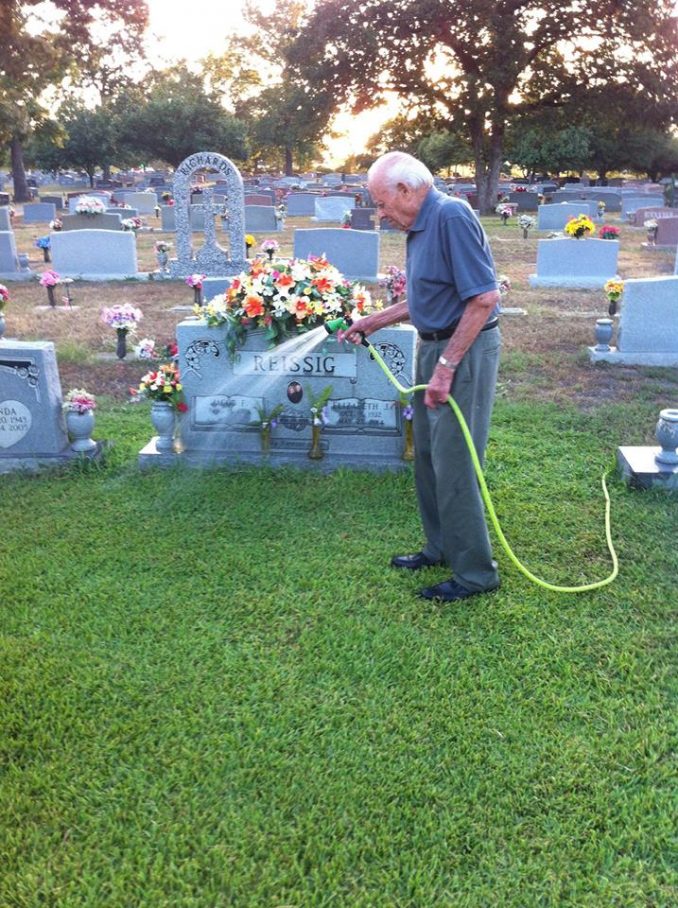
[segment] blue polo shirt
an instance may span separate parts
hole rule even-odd
[[[432,332],[443,330],[459,319],[463,314],[467,300],[480,294],[498,289],[494,263],[488,240],[481,224],[467,202],[449,197],[432,187],[426,196],[414,223],[408,232],[406,265],[407,299],[411,322],[419,331]],[[498,304],[490,318],[499,313]]]

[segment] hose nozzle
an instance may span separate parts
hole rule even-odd
[[[337,333],[339,331],[345,331],[353,324],[353,320],[348,316],[344,317],[340,317],[326,321],[324,327],[328,334],[332,335]],[[364,334],[360,334],[362,345],[369,347],[370,345]]]
[[[353,322],[349,317],[338,317],[330,320],[324,323],[324,327],[328,334],[335,334],[339,331],[347,330]]]

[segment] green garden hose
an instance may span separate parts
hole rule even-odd
[[[555,592],[568,593],[589,591],[609,585],[618,575],[618,558],[612,542],[610,523],[610,499],[605,479],[611,470],[608,470],[602,475],[602,487],[606,502],[605,511],[605,530],[607,545],[612,558],[613,571],[603,580],[577,586],[561,586],[552,584],[540,579],[522,564],[512,550],[502,530],[492,502],[482,469],[468,426],[459,407],[451,395],[447,399],[459,423],[470,453],[484,503],[492,524],[503,547],[512,563],[530,580],[541,587]],[[409,394],[426,389],[427,385],[416,385],[409,388],[403,387],[394,376],[375,347],[363,338],[363,343],[369,350],[372,357],[380,366],[388,378],[400,393]]]

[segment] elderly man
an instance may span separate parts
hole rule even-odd
[[[339,337],[358,343],[361,337],[386,326],[409,319],[420,334],[415,381],[428,387],[414,396],[415,473],[416,489],[426,542],[420,552],[392,557],[391,566],[408,571],[445,563],[453,570],[452,578],[419,591],[422,597],[452,602],[499,587],[498,567],[493,559],[481,496],[466,443],[447,399],[451,393],[466,419],[481,462],[486,446],[495,391],[501,341],[498,324],[499,296],[493,259],[484,230],[467,203],[447,196],[434,188],[432,175],[420,161],[403,152],[391,152],[376,160],[368,174],[368,188],[380,214],[407,233],[407,300],[361,319]]]

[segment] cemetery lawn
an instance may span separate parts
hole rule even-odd
[[[35,311],[45,289],[13,284],[7,334],[55,340],[63,389],[83,386],[101,394],[95,437],[111,440],[103,461],[30,477],[0,476],[0,591],[0,905],[12,908],[282,906],[391,906],[644,908],[675,905],[675,679],[672,646],[678,565],[676,496],[634,491],[611,476],[612,530],[621,565],[618,580],[601,590],[563,596],[530,584],[495,545],[503,583],[497,592],[453,606],[423,602],[415,591],[446,576],[440,567],[407,577],[387,566],[392,554],[417,549],[421,542],[411,471],[383,475],[346,471],[329,475],[262,469],[138,472],[136,457],[151,435],[147,404],[125,403],[145,364],[97,359],[111,340],[97,318],[101,305],[130,301],[144,309],[142,332],[163,342],[177,320],[170,306],[190,302],[190,288],[154,283],[74,285],[81,314]],[[600,478],[619,444],[651,444],[659,406],[676,406],[678,380],[671,370],[594,368],[582,352],[605,305],[600,291],[529,290],[526,282],[537,244],[491,218],[486,224],[500,269],[512,276],[510,304],[528,309],[528,315],[504,318],[505,351],[488,455],[487,479],[504,531],[521,561],[551,583],[582,584],[608,575]],[[636,251],[630,227],[622,275],[672,272],[670,255]],[[402,263],[402,237],[383,238],[382,264]]]

